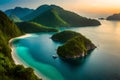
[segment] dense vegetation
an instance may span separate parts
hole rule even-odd
[[[57,32],[58,30],[53,28],[47,27],[34,22],[19,22],[21,23],[16,23],[20,30],[26,33],[34,33],[37,32],[35,33],[40,32]]]
[[[55,34],[51,37],[52,39],[53,40],[57,42],[59,42],[63,43],[76,36],[83,36],[81,34],[73,31],[68,30],[66,31],[65,31]]]
[[[14,22],[9,20],[9,19],[5,14],[0,11],[0,29],[2,33],[3,31],[3,35],[5,35],[9,40],[11,37],[20,36],[21,34],[21,33],[17,27],[14,23]]]
[[[27,15],[31,13],[31,12],[35,10],[27,8],[15,7],[14,9],[10,9],[5,11],[5,13],[7,16],[14,15],[21,19],[22,18]]]
[[[62,26],[65,27],[70,25],[64,21],[58,14],[55,10],[51,9],[47,11],[37,17],[32,20],[34,22],[36,22],[42,24],[46,26],[53,27],[58,27]]]
[[[120,13],[118,14],[114,14],[108,17],[107,16],[107,20],[120,20]]]
[[[75,58],[79,58],[83,56],[87,55],[87,53],[91,50],[95,49],[96,48],[94,44],[88,39],[79,33],[72,31],[65,31],[58,33],[52,36],[52,39],[59,42],[65,42],[63,45],[58,47],[57,52],[58,55],[63,58],[71,59]]]
[[[0,11],[0,80],[40,80],[34,75],[33,70],[34,69],[29,68],[25,68],[21,65],[15,65],[15,64],[11,56],[11,51],[8,41],[12,38],[18,36],[20,36],[22,33],[13,22],[9,20],[9,19],[4,13]]]

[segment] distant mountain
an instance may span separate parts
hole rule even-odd
[[[7,16],[14,15],[15,15],[20,18],[20,19],[34,11],[35,10],[27,8],[15,7],[14,9],[10,9],[5,11],[5,14],[9,15]]]
[[[67,26],[71,27],[69,26],[75,27],[90,26],[96,26],[100,25],[100,22],[97,20],[84,17],[81,16],[73,12],[65,10],[62,8],[58,6],[54,5],[43,5],[39,7],[35,10],[31,10],[27,8],[23,8],[17,7],[14,9],[8,10],[4,12],[8,15],[12,14],[15,15],[21,19],[21,20],[26,21],[31,21],[39,23],[46,26],[53,27],[69,27]]]
[[[114,14],[112,15],[107,17],[107,20],[120,20],[120,13],[118,14]]]
[[[100,25],[100,22],[94,19],[90,19],[90,18],[83,17],[73,12],[65,10],[64,9],[60,7],[55,5],[51,5],[51,8],[55,9],[58,13],[61,18],[72,26],[74,27],[87,26],[95,26]]]
[[[22,20],[15,15],[12,15],[12,13],[9,17],[12,21],[17,22],[22,22]]]
[[[44,12],[50,9],[50,6],[48,5],[43,5],[39,7],[35,10],[29,14],[23,17],[22,20],[26,21],[31,20],[36,17],[43,13]]]
[[[57,12],[55,11],[57,10],[51,9],[49,10],[48,10],[43,13],[32,20],[30,21],[36,22],[43,25],[51,27],[59,27],[63,26],[64,27],[69,26],[69,24],[61,18]]]
[[[38,14],[34,16],[32,16],[33,19],[29,21],[34,21],[41,24],[48,26],[57,27],[70,26],[74,27],[89,26],[96,26],[100,25],[100,22],[94,19],[89,19],[85,17],[80,16],[77,14],[76,13],[65,10],[62,8],[58,6],[54,5],[41,5],[43,6],[39,7],[39,11],[37,9],[38,13],[40,11],[40,12],[39,16]],[[35,13],[34,11],[30,14]],[[28,17],[31,17],[29,14]],[[44,9],[45,6],[45,11]]]
[[[34,22],[19,22],[21,23],[16,23],[20,30],[26,33],[31,33],[44,32],[57,32],[58,30],[53,28],[47,27]]]
[[[10,46],[8,43],[8,39],[9,40],[14,37],[16,37],[22,35],[21,31],[20,31],[16,25],[15,26],[14,22],[9,19],[4,13],[0,11],[0,80],[40,80],[42,79],[38,79],[35,74],[34,75],[33,69],[29,68],[25,68],[21,65],[16,65],[13,60],[11,55],[11,51]]]

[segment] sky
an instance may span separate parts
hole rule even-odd
[[[120,0],[0,0],[0,10],[5,11],[5,10],[13,8],[17,6],[21,7],[25,7],[29,8],[34,9],[40,6],[40,5],[47,4],[55,4],[64,8],[64,9],[72,11],[77,13],[81,15],[81,16],[92,17],[96,18],[101,17],[106,17],[112,14],[116,13],[120,13]]]

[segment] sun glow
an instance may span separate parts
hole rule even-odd
[[[78,0],[80,1],[76,0],[77,1],[73,3],[75,4],[71,3],[63,4],[60,5],[66,6],[64,7],[70,10],[73,10],[80,13],[82,13],[80,12],[89,14],[100,15],[108,15],[106,16],[116,13],[120,13],[120,0]]]

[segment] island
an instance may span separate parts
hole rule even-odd
[[[107,17],[107,21],[108,20],[120,21],[120,13],[116,14],[114,14],[110,16]]]
[[[101,17],[102,18],[97,18],[100,20],[105,20],[105,18]]]
[[[64,32],[60,32],[56,34],[55,34],[51,37],[53,41],[60,42],[64,43],[63,44],[63,45],[58,47],[57,50],[57,54],[58,54],[60,58],[67,59],[75,59],[80,58],[85,56],[91,51],[95,49],[96,47],[90,40],[81,34],[73,31],[62,31]]]

